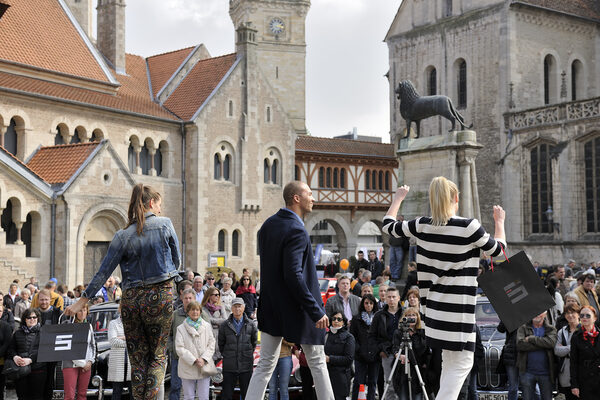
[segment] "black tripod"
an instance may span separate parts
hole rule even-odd
[[[413,400],[412,389],[412,372],[410,367],[411,361],[411,357],[416,361],[416,357],[414,353],[408,325],[412,322],[409,318],[403,318],[399,324],[399,328],[402,333],[401,347],[395,357],[395,360],[390,373],[386,381],[384,390],[382,400],[386,399],[386,395],[393,378],[395,370],[398,364],[401,354],[405,356],[404,366],[406,375],[408,379],[408,388],[409,400]],[[419,369],[418,363],[415,361],[414,366],[416,373],[423,395],[424,400],[429,400],[427,394],[426,388]]]

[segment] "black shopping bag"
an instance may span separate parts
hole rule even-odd
[[[38,361],[43,362],[50,362],[85,359],[91,328],[90,323],[66,323],[68,324],[48,325],[42,325],[40,335],[40,343],[38,353]]]
[[[536,316],[553,307],[555,303],[536,272],[525,252],[521,251],[495,267],[481,275],[477,278],[479,285],[487,296],[498,315],[503,322],[508,331],[513,331]]]

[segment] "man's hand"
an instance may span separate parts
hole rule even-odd
[[[323,317],[319,320],[316,323],[316,328],[319,329],[326,329],[329,325],[329,320],[327,316],[328,315],[323,315]]]
[[[578,388],[572,388],[571,391],[573,395],[579,398],[580,396],[580,392]]]

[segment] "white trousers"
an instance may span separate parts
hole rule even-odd
[[[246,396],[245,400],[262,400],[265,395],[266,388],[278,361],[283,337],[272,336],[264,332],[261,332],[261,341],[260,358],[257,366],[253,373]],[[317,345],[301,344],[304,353],[314,381],[318,400],[334,400],[333,392],[325,360],[324,345]]]
[[[182,388],[183,392],[184,400],[194,400],[196,397],[200,400],[209,400],[209,394],[210,378],[204,378],[196,380],[186,379],[181,379],[182,383]]]
[[[473,366],[474,360],[474,352],[465,350],[461,351],[442,350],[442,369],[440,381],[440,388],[435,400],[456,400],[465,381]]]

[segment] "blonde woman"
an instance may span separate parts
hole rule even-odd
[[[219,328],[227,319],[229,314],[221,303],[220,297],[221,295],[219,290],[215,287],[209,287],[206,291],[201,304],[201,315],[204,320],[210,323],[215,340],[217,340]],[[217,347],[213,358],[216,361],[222,357]]]
[[[211,374],[216,373],[213,360],[213,354],[215,350],[215,340],[211,330],[210,324],[201,318],[201,306],[197,301],[192,301],[186,307],[186,312],[187,316],[184,322],[178,327],[175,342],[175,348],[179,358],[178,367],[178,374],[182,381],[182,386],[184,394],[184,400],[193,400],[197,396],[199,400],[208,400],[209,392],[210,378]]]
[[[410,189],[407,185],[398,188],[386,215],[383,219],[383,232],[396,237],[415,238],[417,243],[417,262],[419,266],[417,273],[425,325],[425,332],[430,346],[442,350],[443,366],[437,400],[456,399],[463,383],[473,366],[475,345],[475,313],[478,265],[481,251],[492,257],[502,254],[502,248],[506,247],[504,227],[505,211],[499,206],[493,206],[493,215],[495,223],[495,238],[491,237],[476,219],[458,217],[459,193],[457,186],[451,181],[443,177],[435,177],[429,186],[429,200],[432,217],[421,217],[408,221],[397,221],[396,216]]]

